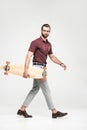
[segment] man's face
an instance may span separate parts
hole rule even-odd
[[[42,31],[41,29],[41,35],[44,37],[42,38],[47,38],[49,36],[50,32],[50,28],[48,27],[43,27]]]

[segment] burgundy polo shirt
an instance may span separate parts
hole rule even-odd
[[[50,42],[48,40],[44,41],[41,37],[31,42],[30,46],[28,51],[30,51],[34,53],[33,62],[37,62],[46,64],[47,63],[46,60],[48,55],[54,53],[52,51],[52,47]]]

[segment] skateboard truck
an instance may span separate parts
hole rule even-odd
[[[4,74],[7,75],[8,75],[8,71],[10,70],[10,65],[9,67],[10,62],[8,61],[6,61],[6,64],[4,70],[5,70]]]
[[[46,69],[48,68],[44,67],[43,68],[43,73],[42,74],[43,78],[40,79],[44,81],[46,78],[47,74]]]

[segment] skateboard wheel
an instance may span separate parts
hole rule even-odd
[[[45,81],[47,79],[45,78],[41,78],[42,81]]]
[[[6,61],[6,64],[10,64],[10,62],[8,61]]]
[[[4,72],[4,75],[8,75],[8,73],[6,72]]]
[[[44,67],[42,68],[45,70],[48,68]]]

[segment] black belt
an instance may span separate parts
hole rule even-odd
[[[37,62],[33,62],[33,65],[40,65],[46,67],[46,64]]]

